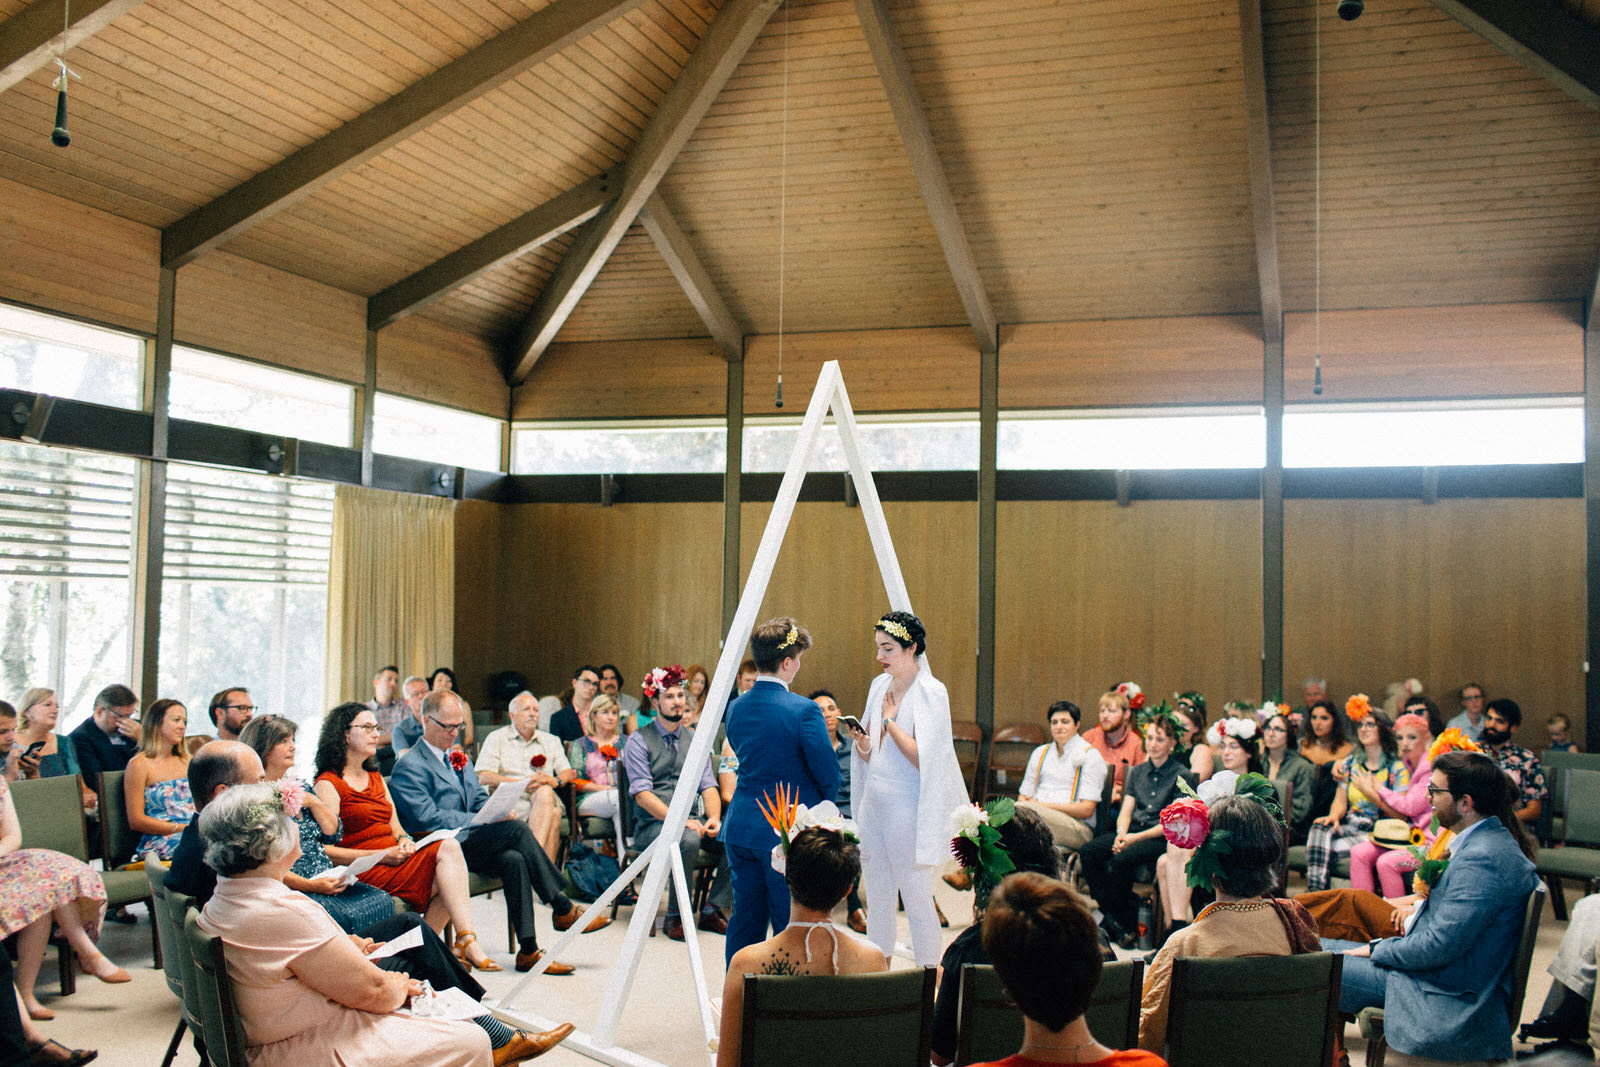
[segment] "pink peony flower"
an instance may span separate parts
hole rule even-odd
[[[1205,804],[1197,798],[1185,797],[1168,805],[1160,814],[1160,821],[1166,838],[1177,847],[1185,849],[1198,848],[1208,835],[1210,827],[1209,814]]]
[[[298,778],[291,776],[284,776],[276,785],[285,813],[291,818],[298,818],[302,808],[305,789],[303,784]]]

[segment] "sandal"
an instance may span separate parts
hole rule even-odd
[[[476,932],[467,931],[459,934],[455,939],[453,948],[454,953],[463,965],[469,970],[476,970],[486,972],[497,972],[504,969],[492,959],[485,957],[482,961],[474,963],[469,957],[468,950],[469,946],[477,940]]]
[[[73,1067],[90,1062],[98,1057],[98,1050],[81,1050],[69,1049],[53,1039],[46,1039],[39,1044],[30,1047],[30,1065],[64,1064]],[[60,1050],[60,1054],[46,1053],[51,1045]]]

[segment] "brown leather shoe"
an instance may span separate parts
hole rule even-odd
[[[663,931],[668,938],[672,940],[682,942],[686,940],[684,926],[679,916],[667,916],[664,921]]]
[[[946,874],[941,877],[945,883],[955,889],[962,891],[971,889],[972,885],[970,877],[965,868],[951,873]]]
[[[556,931],[565,931],[571,928],[585,913],[585,909],[580,906],[574,906],[566,915],[553,916],[552,923]],[[596,915],[581,932],[586,933],[595,932],[609,926],[613,921],[609,916]]]
[[[533,1033],[518,1031],[509,1043],[493,1051],[493,1061],[496,1067],[520,1062],[538,1057],[557,1045],[575,1029],[572,1023],[565,1023],[548,1031]]]
[[[728,928],[728,922],[717,908],[700,912],[697,922],[697,928],[702,931],[725,935]]]
[[[519,972],[526,972],[532,970],[543,956],[542,950],[536,950],[531,953],[518,952],[515,958],[515,969]],[[557,961],[552,961],[544,973],[548,975],[559,976],[568,976],[575,972],[575,966]]]
[[[848,919],[848,926],[854,931],[859,934],[866,934],[867,930],[867,923],[865,911],[858,908],[850,912]]]

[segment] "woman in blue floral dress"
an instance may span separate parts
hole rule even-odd
[[[139,751],[129,761],[124,778],[124,796],[130,826],[143,834],[136,851],[136,856],[144,856],[153,851],[163,861],[170,861],[184,828],[195,816],[196,812],[187,777],[190,756],[184,743],[187,724],[187,711],[177,700],[162,699],[154,702],[144,713],[141,722]]]

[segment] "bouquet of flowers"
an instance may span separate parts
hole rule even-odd
[[[832,801],[824,801],[812,807],[797,803],[797,790],[781,782],[776,788],[776,796],[764,795],[757,801],[759,809],[779,838],[779,843],[772,848],[771,865],[780,874],[786,873],[786,855],[794,837],[804,830],[816,827],[834,831],[859,843],[859,834],[853,821],[844,817]]]

